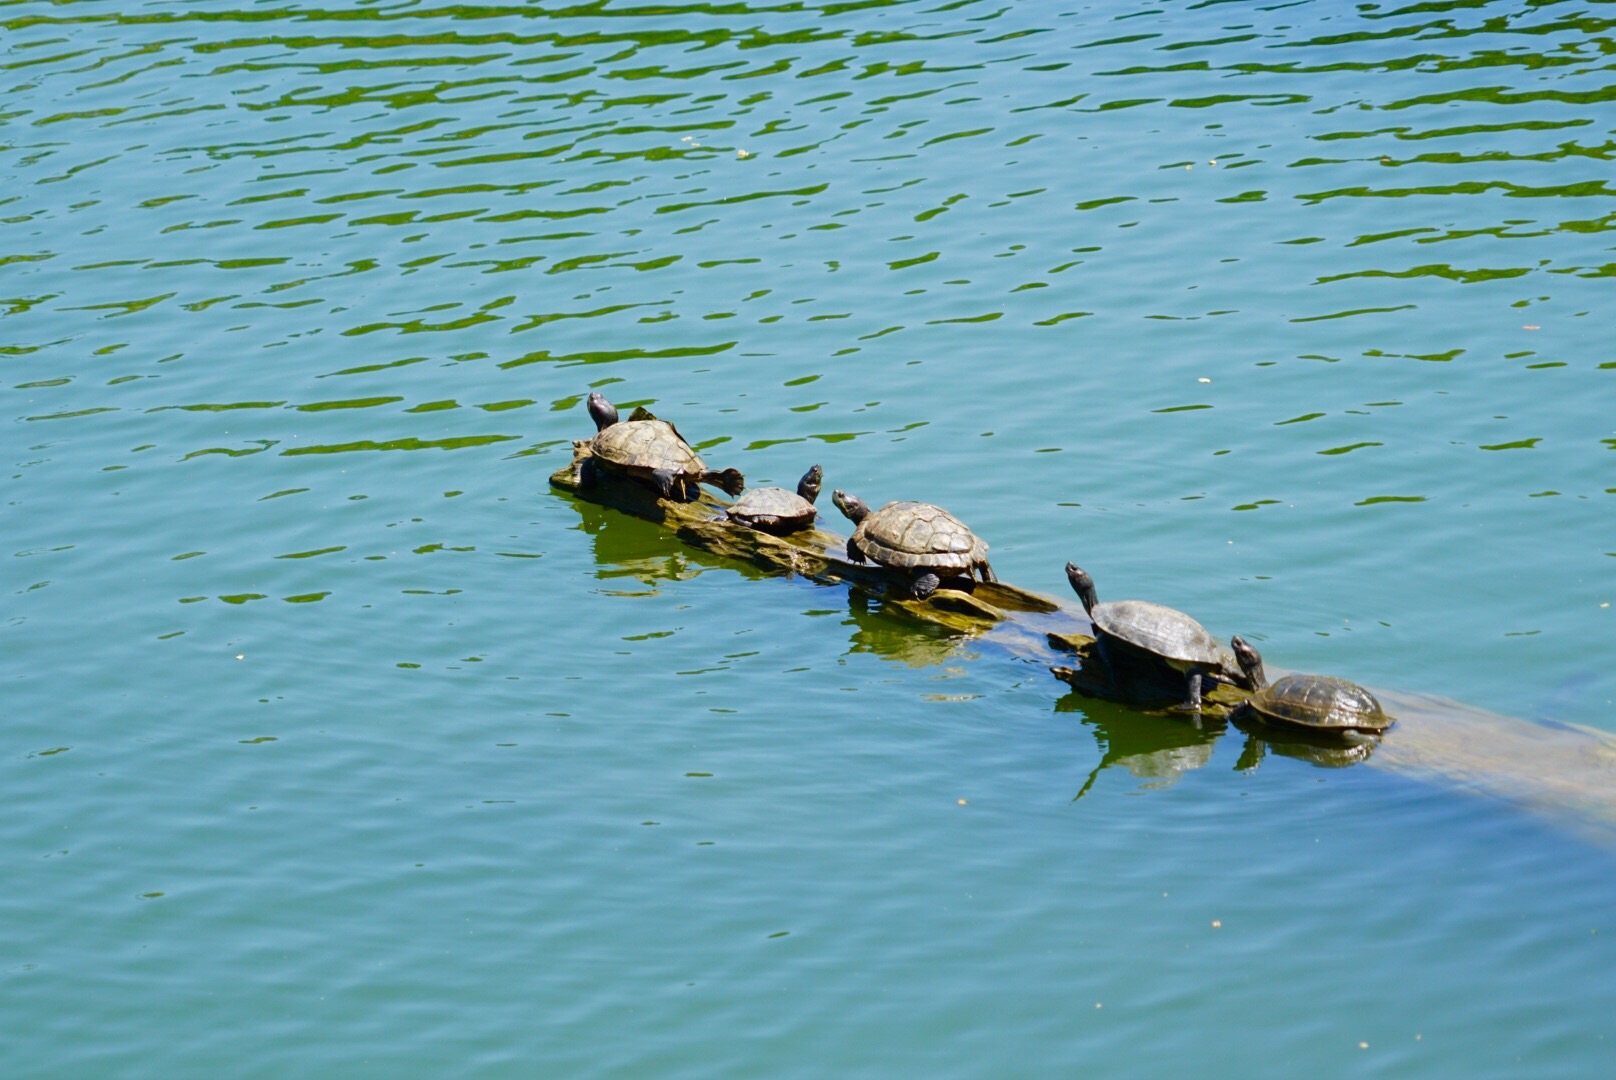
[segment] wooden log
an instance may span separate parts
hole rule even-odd
[[[586,488],[581,476],[582,463],[593,454],[589,440],[575,441],[572,461],[549,478],[552,485],[581,497],[663,525],[688,544],[721,555],[744,560],[771,572],[800,575],[823,583],[850,583],[918,619],[964,633],[983,633],[1017,613],[1057,613],[1061,607],[1044,597],[1003,583],[973,582],[969,592],[954,588],[939,588],[928,600],[914,600],[909,594],[907,578],[873,564],[853,563],[846,555],[846,538],[817,527],[778,537],[732,520],[724,513],[731,504],[703,488],[696,502],[677,502],[662,499],[648,487],[626,477],[615,476]]]
[[[1249,732],[1240,768],[1254,768],[1268,750],[1331,767],[1365,761],[1462,791],[1487,793],[1577,827],[1602,843],[1616,843],[1616,735],[1570,724],[1541,724],[1504,716],[1448,699],[1399,691],[1374,690],[1397,723],[1378,744],[1355,748],[1314,745],[1306,733],[1276,732],[1248,724],[1235,709],[1247,692],[1222,682],[1207,695],[1200,729],[1193,728],[1186,713],[1169,708],[1182,694],[1182,685],[1158,702],[1142,702],[1146,715],[1134,714],[1137,727],[1184,717],[1184,738],[1207,750],[1231,721]],[[825,583],[846,583],[878,599],[887,608],[982,643],[996,644],[1017,658],[1056,661],[1074,655],[1078,666],[1053,662],[1049,669],[1078,695],[1106,698],[1110,687],[1098,680],[1092,624],[1076,604],[1064,604],[1002,582],[973,584],[970,590],[940,589],[925,602],[910,598],[907,578],[846,558],[846,538],[819,527],[780,538],[732,521],[723,512],[730,504],[704,490],[694,503],[661,501],[651,490],[623,477],[585,490],[578,469],[591,454],[589,440],[575,441],[572,460],[549,477],[555,488],[669,528],[683,542],[717,555],[743,560],[770,573],[796,574]],[[1199,759],[1180,748],[1163,750],[1184,768]],[[1277,664],[1268,664],[1271,677],[1283,673]],[[935,651],[920,649],[918,656],[934,657]],[[1117,760],[1107,753],[1100,767]],[[1057,700],[1057,710],[1074,707]]]

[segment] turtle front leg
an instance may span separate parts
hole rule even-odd
[[[941,583],[941,579],[936,573],[927,571],[913,580],[911,591],[912,597],[916,600],[926,600],[936,592]]]
[[[856,545],[851,537],[847,542],[846,547],[846,553],[849,560],[856,564],[864,564],[867,560],[865,555]]]
[[[580,488],[586,490],[598,487],[601,480],[600,467],[592,455],[583,459],[579,465],[579,480]]]
[[[1103,636],[1096,631],[1095,650],[1098,655],[1109,686],[1113,693],[1120,692],[1120,687],[1112,658]]]
[[[1202,708],[1202,688],[1203,676],[1201,670],[1192,670],[1189,675],[1187,681],[1187,695],[1184,707],[1192,712],[1199,714]]]

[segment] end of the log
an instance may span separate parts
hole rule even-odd
[[[1050,645],[1059,650],[1071,653],[1084,653],[1094,645],[1095,639],[1089,635],[1056,631],[1049,631],[1046,636]]]
[[[592,455],[588,441],[574,440],[573,445],[573,458],[568,464],[552,473],[549,479],[552,486],[576,493],[581,488],[581,463]]]

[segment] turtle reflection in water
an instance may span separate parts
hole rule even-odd
[[[1198,714],[1202,708],[1203,683],[1219,679],[1238,684],[1245,683],[1246,675],[1238,671],[1218,641],[1196,620],[1184,613],[1155,603],[1133,600],[1099,602],[1091,576],[1071,562],[1065,565],[1069,583],[1081,601],[1096,629],[1096,647],[1113,690],[1126,692],[1122,661],[1143,661],[1147,666],[1166,667],[1185,676],[1185,697],[1182,707]]]
[[[776,535],[784,535],[812,527],[817,517],[815,502],[821,490],[823,473],[821,466],[815,463],[800,479],[795,493],[776,487],[754,488],[746,490],[739,500],[724,511],[730,519],[758,530]]]
[[[975,571],[985,583],[996,581],[986,557],[988,545],[949,512],[931,504],[908,501],[891,502],[874,511],[856,497],[834,489],[833,503],[857,528],[846,544],[847,557],[854,563],[871,562],[912,575],[911,594],[915,600],[925,600],[937,590],[945,577],[969,584]]]
[[[1235,720],[1255,718],[1265,725],[1326,736],[1352,746],[1372,746],[1392,722],[1371,692],[1347,680],[1324,675],[1292,674],[1268,683],[1259,651],[1236,634],[1231,642],[1237,660],[1245,671],[1255,691],[1235,715]]]
[[[1127,705],[1107,702],[1082,701],[1070,698],[1056,702],[1056,712],[1080,712],[1083,726],[1093,737],[1101,754],[1071,801],[1080,801],[1088,795],[1105,771],[1120,767],[1141,783],[1138,791],[1164,790],[1176,784],[1185,774],[1205,767],[1212,762],[1216,745],[1224,730],[1223,725],[1193,726],[1176,717],[1139,712]]]
[[[744,476],[734,468],[712,472],[671,423],[656,418],[641,407],[626,421],[620,421],[617,409],[599,392],[590,392],[587,408],[598,429],[590,444],[592,455],[580,466],[580,482],[585,489],[602,483],[602,473],[619,473],[650,486],[663,499],[692,502],[699,498],[699,483],[708,483],[736,497],[744,488]]]

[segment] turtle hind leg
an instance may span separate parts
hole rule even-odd
[[[702,475],[701,481],[717,486],[732,497],[738,497],[745,489],[744,475],[732,467],[721,471],[714,472],[710,471]]]
[[[977,564],[977,569],[981,578],[984,583],[996,583],[997,579],[988,562],[983,561]]]
[[[927,571],[914,579],[911,589],[912,597],[916,600],[926,600],[934,594],[941,584],[941,580],[936,573]]]
[[[684,497],[683,483],[674,471],[666,469],[656,469],[651,472],[651,478],[660,498],[667,500],[687,501]]]

